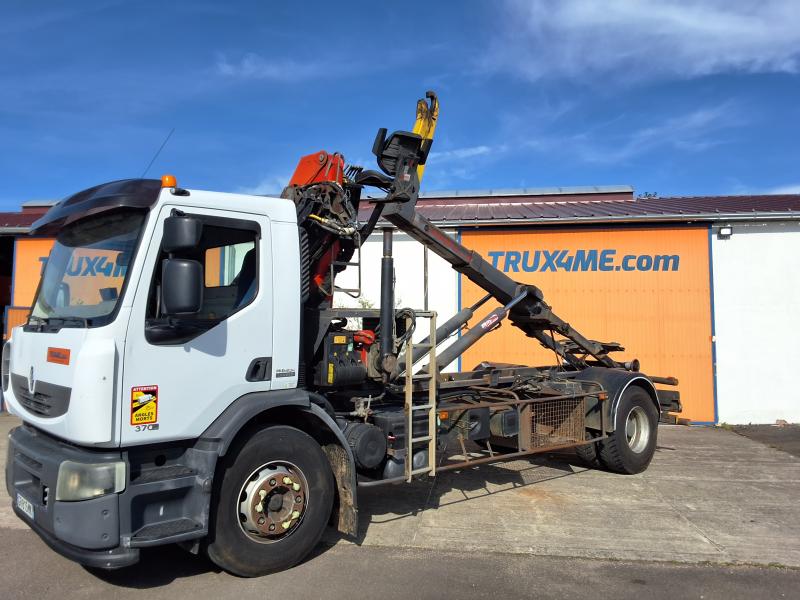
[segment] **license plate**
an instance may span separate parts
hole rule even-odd
[[[30,518],[34,520],[34,507],[32,503],[25,498],[21,494],[17,494],[16,503],[18,508]]]

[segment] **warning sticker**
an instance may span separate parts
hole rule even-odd
[[[130,425],[152,424],[157,422],[158,404],[158,386],[153,385],[149,386],[140,386],[131,388],[131,414]]]

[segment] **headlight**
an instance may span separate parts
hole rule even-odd
[[[91,464],[66,461],[60,464],[56,489],[56,500],[63,501],[73,501],[89,499],[112,493],[120,492],[125,489],[126,469],[125,463],[121,461]]]
[[[7,341],[3,346],[2,353],[2,362],[1,366],[2,370],[2,388],[4,392],[8,391],[10,374],[11,341]]]

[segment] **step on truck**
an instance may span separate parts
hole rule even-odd
[[[586,461],[629,475],[646,469],[654,453],[660,413],[681,411],[678,392],[655,389],[678,381],[643,375],[636,360],[618,362],[611,354],[625,350],[618,344],[590,340],[553,312],[537,286],[518,283],[440,230],[416,209],[419,187],[438,117],[438,100],[431,91],[419,103],[412,132],[379,130],[373,146],[379,171],[348,165],[339,153],[318,152],[304,157],[280,198],[185,189],[174,178],[118,180],[81,191],[61,201],[33,225],[33,235],[55,237],[28,321],[15,329],[2,351],[2,387],[7,406],[24,422],[10,433],[5,479],[15,513],[58,553],[90,567],[113,569],[137,563],[142,549],[175,542],[240,576],[258,576],[293,566],[313,550],[328,525],[356,537],[358,489],[383,485],[387,494],[413,479],[563,448],[575,448]],[[484,298],[438,325],[434,311],[395,307],[392,237],[395,230],[407,233],[487,292]],[[553,365],[528,366],[485,361],[464,372],[445,371],[462,353],[507,321],[553,353]],[[335,294],[359,295],[360,289],[337,287],[336,276],[346,268],[361,274],[360,248],[377,227],[383,230],[381,273],[381,297],[378,309],[339,308],[332,302]],[[492,301],[499,306],[478,317],[482,305]]]

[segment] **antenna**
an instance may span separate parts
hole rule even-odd
[[[139,179],[143,179],[146,174],[167,143],[170,138],[176,129],[173,127],[167,135],[162,143],[142,173]]]

